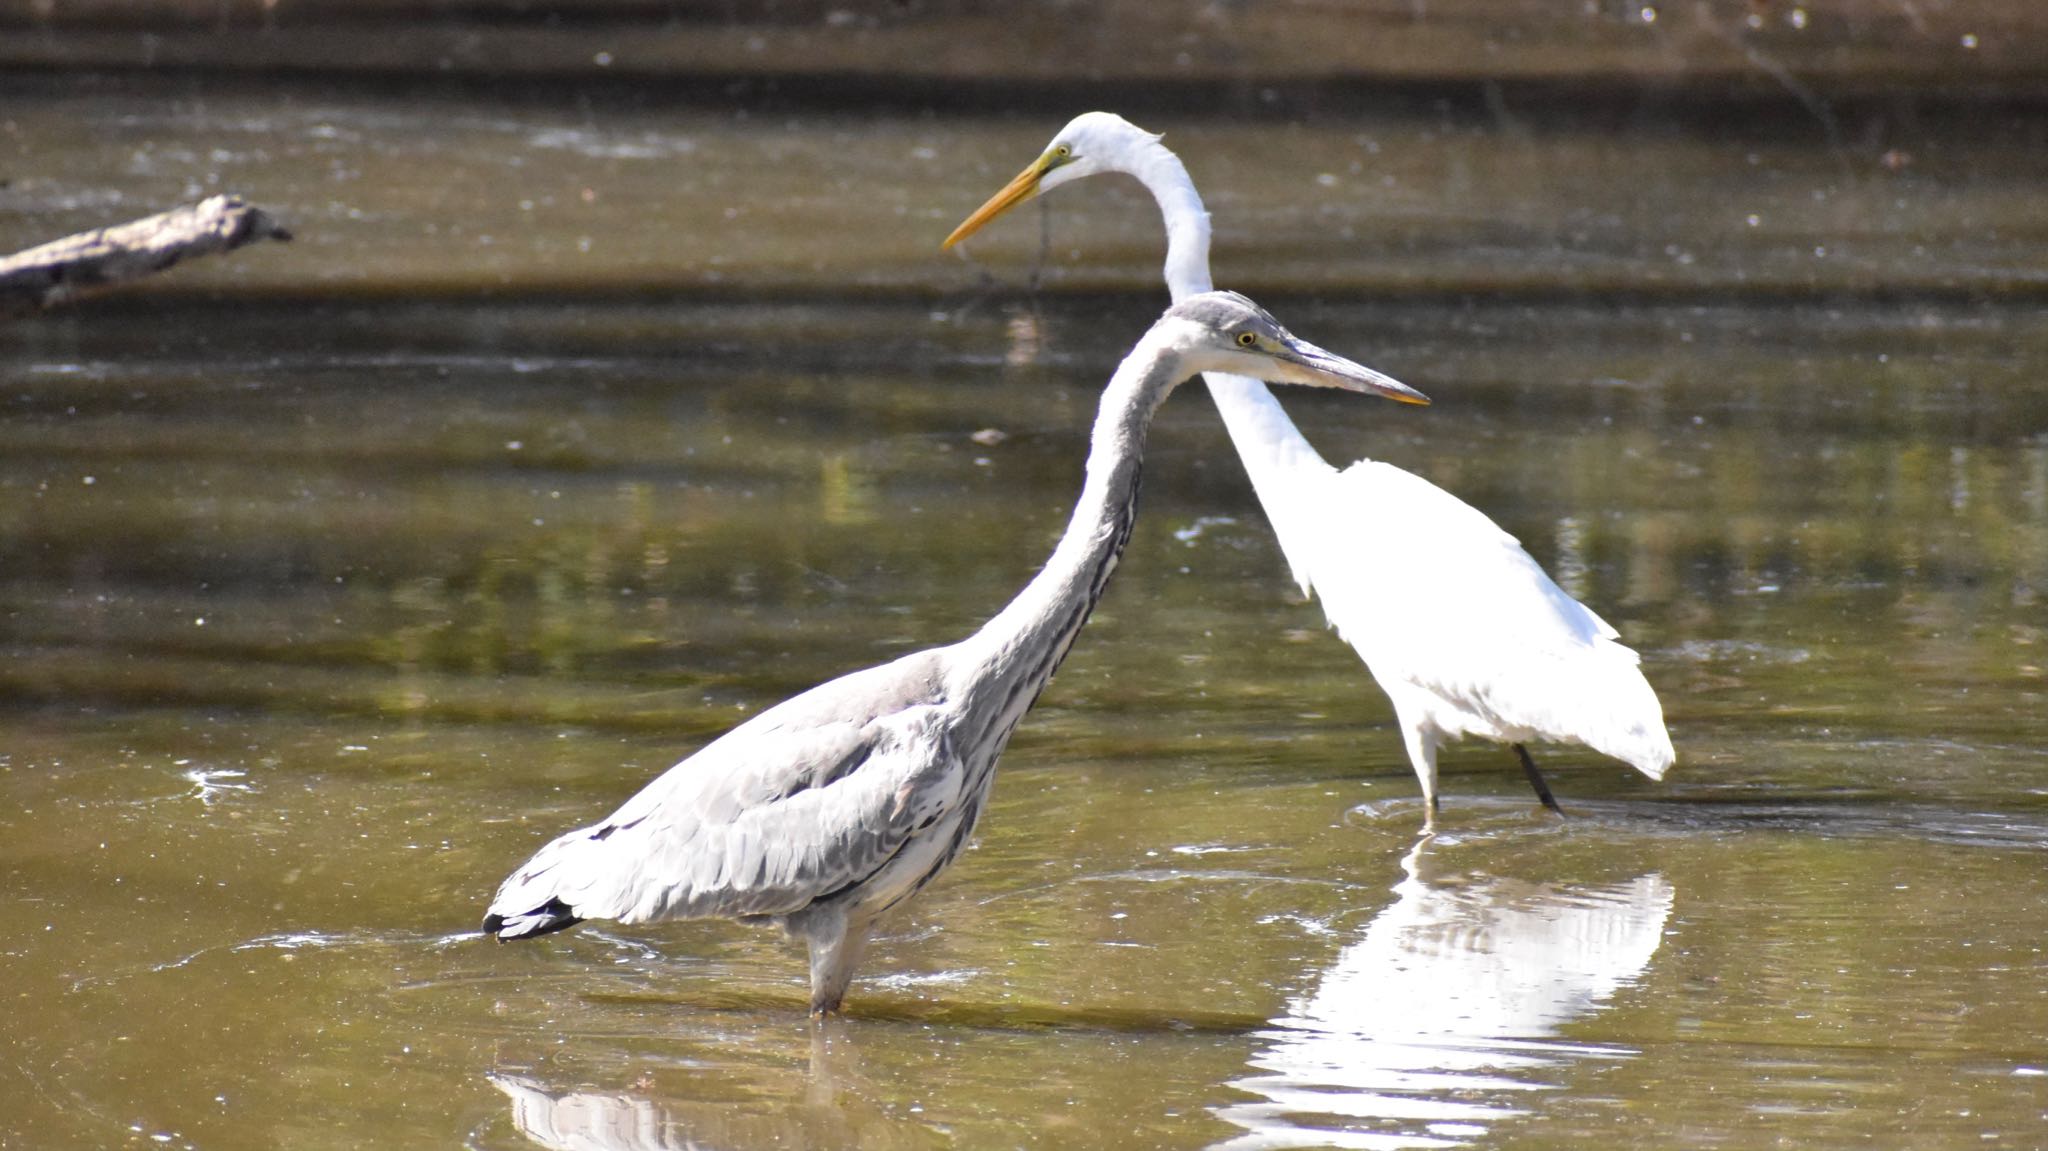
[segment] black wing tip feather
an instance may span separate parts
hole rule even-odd
[[[583,922],[558,896],[528,913],[509,917],[495,913],[487,914],[481,927],[485,934],[497,936],[501,941],[542,936],[566,929]]]

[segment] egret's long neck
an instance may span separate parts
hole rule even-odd
[[[1306,595],[1312,587],[1310,556],[1315,545],[1316,524],[1301,512],[1315,503],[1299,486],[1324,481],[1337,473],[1313,448],[1263,382],[1245,377],[1211,372],[1203,378],[1278,538],[1295,580]],[[1156,140],[1146,139],[1117,165],[1140,181],[1152,193],[1164,216],[1169,241],[1163,273],[1174,301],[1212,289],[1209,267],[1210,217],[1180,158]]]
[[[950,691],[966,713],[989,726],[997,751],[1060,664],[1100,596],[1131,533],[1140,483],[1141,459],[1152,413],[1179,381],[1177,359],[1156,327],[1120,365],[1104,392],[1093,428],[1085,482],[1067,527],[1046,564],[1015,599],[971,637],[958,644]],[[963,733],[961,746],[973,746],[973,737]]]
[[[1211,219],[1180,158],[1155,140],[1148,139],[1133,149],[1122,166],[1150,191],[1161,208],[1169,237],[1164,275],[1174,302],[1213,289],[1209,267]]]

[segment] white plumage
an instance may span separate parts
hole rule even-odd
[[[1391,701],[1431,816],[1437,805],[1437,749],[1444,740],[1474,734],[1511,743],[1541,800],[1557,808],[1523,743],[1534,740],[1586,744],[1660,780],[1675,759],[1659,701],[1641,672],[1637,653],[1617,641],[1617,631],[1558,587],[1512,537],[1482,513],[1427,481],[1383,462],[1362,460],[1341,471],[1321,458],[1263,383],[1211,372],[1204,378],[1302,593],[1320,596],[1328,620],[1358,652]],[[1140,179],[1161,207],[1168,235],[1165,277],[1175,299],[1209,290],[1210,219],[1183,164],[1159,139],[1111,113],[1081,114],[1058,133],[1042,155],[964,222],[945,242],[949,247],[1017,203],[1063,183],[1101,172],[1122,172]]]

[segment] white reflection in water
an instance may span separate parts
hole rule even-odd
[[[515,1075],[491,1074],[489,1080],[511,1099],[514,1126],[529,1140],[552,1151],[715,1151],[762,1147],[874,1147],[886,1149],[919,1145],[889,1127],[888,1122],[853,1106],[844,1115],[832,1095],[787,1101],[785,1106],[764,1109],[728,1099],[711,1100],[663,1099],[599,1090],[552,1093],[540,1083]]]
[[[492,1074],[491,1081],[512,1100],[512,1120],[524,1135],[543,1146],[561,1151],[677,1151],[694,1145],[688,1137],[676,1130],[665,1109],[650,1100],[598,1093],[571,1093],[553,1096],[528,1079]]]
[[[1261,1099],[1218,1108],[1216,1114],[1247,1132],[1218,1145],[1230,1149],[1310,1147],[1385,1148],[1456,1146],[1483,1134],[1491,1122],[1525,1113],[1527,1093],[1554,1088],[1537,1077],[1541,1070],[1584,1057],[1627,1057],[1627,1049],[1557,1042],[1559,1029],[1594,1010],[1644,970],[1660,942],[1674,900],[1670,884],[1654,872],[1620,885],[1583,887],[1497,879],[1434,883],[1424,878],[1426,838],[1402,861],[1408,877],[1395,887],[1397,901],[1377,915],[1359,941],[1345,948],[1310,996],[1293,1002],[1250,1065],[1260,1071],[1230,1084]]]
[[[648,1067],[634,1080],[633,1091],[557,1090],[523,1075],[495,1072],[486,1077],[511,1100],[511,1118],[518,1131],[535,1144],[558,1151],[701,1151],[765,1147],[860,1147],[874,1151],[896,1151],[950,1145],[950,1141],[923,1123],[898,1117],[872,1102],[874,1090],[862,1072],[857,1051],[845,1031],[829,1026],[810,1030],[808,1071],[800,1094],[790,1097],[748,1091],[739,1085],[748,1074],[748,1064],[728,1065],[725,1075],[703,1076],[715,1082],[708,1095],[689,1090],[679,1094],[662,1090],[663,1067]],[[789,1067],[771,1058],[767,1064],[751,1065],[783,1085]],[[714,1064],[699,1064],[698,1071],[709,1071]]]

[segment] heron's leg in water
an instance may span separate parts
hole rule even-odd
[[[1512,747],[1518,757],[1527,777],[1537,794],[1543,806],[1560,815],[1564,814],[1555,799],[1545,780],[1523,744],[1517,743]]]
[[[849,917],[842,905],[815,906],[790,917],[791,932],[805,939],[808,945],[812,994],[809,1013],[815,1017],[838,1013],[856,967],[865,949],[870,924],[869,919]]]

